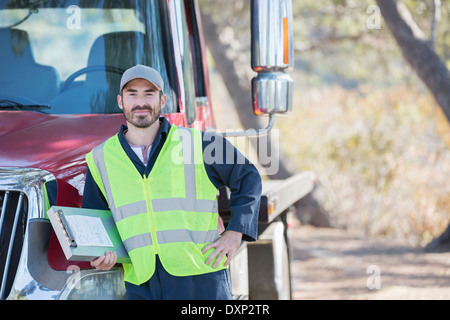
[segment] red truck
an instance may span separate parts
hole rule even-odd
[[[65,260],[46,215],[49,199],[60,206],[80,207],[85,173],[85,155],[94,147],[116,133],[124,118],[115,101],[122,71],[136,64],[149,65],[161,71],[168,99],[163,115],[174,125],[210,130],[215,128],[207,63],[198,3],[194,0],[73,0],[65,1],[7,0],[0,3],[0,262],[0,299],[124,299],[123,271],[119,265],[110,271],[97,271],[88,264]],[[312,173],[302,173],[285,180],[263,182],[258,239],[255,243],[243,243],[231,265],[233,295],[235,299],[289,299],[291,292],[289,265],[288,217],[294,204],[313,189],[314,181]],[[269,114],[270,120],[268,128],[252,133],[263,134],[270,130],[276,113],[291,110],[293,85],[291,78],[284,72],[293,68],[292,31],[292,5],[290,0],[253,0],[251,13],[252,37],[252,67],[258,74],[252,82],[254,114]],[[227,189],[223,189],[218,196],[220,214],[226,224],[229,218]],[[227,135],[244,135],[249,132],[234,133]]]

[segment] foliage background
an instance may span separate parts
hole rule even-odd
[[[334,226],[347,229],[356,234],[393,237],[413,245],[425,245],[444,231],[450,220],[450,126],[433,98],[406,62],[381,17],[379,30],[368,28],[367,22],[373,13],[366,10],[375,2],[366,0],[293,0],[294,9],[296,58],[295,68],[291,74],[295,82],[293,113],[276,120],[276,128],[280,130],[280,144],[289,165],[299,171],[313,170],[318,178],[318,187],[313,195],[325,210]],[[203,11],[211,16],[220,29],[221,41],[226,42],[229,48],[228,57],[233,60],[243,82],[249,82],[254,74],[250,67],[249,0],[222,1],[202,0],[200,4]],[[436,30],[435,51],[450,66],[450,6],[442,1],[441,16]],[[404,1],[420,27],[430,36],[434,10],[433,1]],[[230,98],[222,98],[226,93],[214,84],[212,89],[221,92],[213,95],[215,108],[228,109]],[[211,61],[212,81],[218,81],[214,66],[217,61]],[[222,123],[220,110],[216,115],[216,122]]]

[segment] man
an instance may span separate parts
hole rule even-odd
[[[248,160],[236,161],[238,157],[243,157],[228,141],[217,136],[206,138],[206,134],[198,130],[172,126],[160,113],[166,102],[163,80],[156,70],[146,66],[138,65],[127,70],[122,76],[118,104],[123,111],[127,124],[121,127],[119,133],[95,148],[86,156],[87,170],[83,203],[83,207],[95,209],[110,209],[132,263],[123,265],[128,299],[231,299],[231,286],[227,267],[242,239],[251,241],[256,239],[261,185],[261,179],[257,170]],[[231,189],[230,205],[231,218],[226,231],[219,235],[220,218],[217,211],[216,190],[225,185]],[[92,266],[100,270],[109,270],[115,265],[117,257],[115,252],[107,252],[92,262]],[[218,161],[211,161],[212,157],[203,151],[212,149],[224,157]],[[231,149],[235,161],[229,161]],[[222,150],[216,150],[223,144]]]

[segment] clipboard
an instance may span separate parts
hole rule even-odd
[[[123,244],[110,211],[108,210],[99,210],[91,209],[53,206],[48,210],[47,214],[66,258],[68,261],[91,261],[102,255],[107,251],[115,251],[117,254],[117,263],[132,263]]]

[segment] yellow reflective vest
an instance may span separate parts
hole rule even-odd
[[[137,285],[147,282],[154,273],[157,253],[166,271],[175,276],[187,276],[203,274],[224,269],[225,257],[217,268],[205,264],[206,259],[213,249],[203,255],[201,251],[208,244],[216,240],[219,236],[217,228],[218,210],[216,198],[217,190],[208,177],[204,166],[201,131],[172,125],[165,142],[148,177],[140,175],[121,145],[117,134],[95,148],[85,156],[89,169],[98,186],[107,200],[118,230],[132,263],[123,265],[125,274],[124,280]]]

